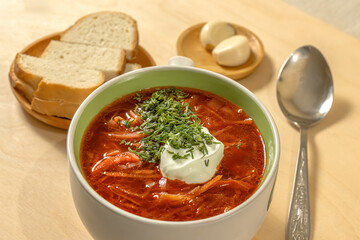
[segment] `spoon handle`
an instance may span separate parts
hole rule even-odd
[[[300,148],[299,153],[293,190],[289,212],[287,229],[286,236],[286,240],[310,240],[310,206],[309,201],[308,178],[308,170],[307,147],[307,129],[302,127],[300,129],[301,136],[300,139]]]

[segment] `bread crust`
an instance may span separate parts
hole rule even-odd
[[[34,97],[31,103],[31,108],[35,111],[39,113],[51,116],[55,116],[60,117],[71,119],[75,113],[79,106],[79,104],[65,101],[50,100],[46,100],[36,97]]]
[[[34,93],[34,97],[49,100],[65,100],[65,99],[69,102],[80,104],[84,101],[86,97],[98,87],[103,84],[103,81],[99,81],[98,84],[94,85],[90,87],[82,88],[68,86],[50,81],[46,78],[43,79],[39,84],[37,89]]]
[[[42,76],[39,76],[27,71],[25,67],[23,65],[20,59],[21,58],[21,54],[19,52],[16,56],[14,63],[14,71],[17,77],[27,84],[31,86],[33,89],[37,89],[37,87],[39,83],[42,79]]]
[[[11,86],[19,92],[30,102],[32,101],[33,97],[34,90],[32,86],[18,78],[13,69],[13,67],[11,67],[11,69],[9,73],[10,83],[11,81]]]

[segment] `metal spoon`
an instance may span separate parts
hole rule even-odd
[[[330,110],[333,100],[333,81],[330,69],[324,57],[319,50],[312,46],[302,46],[292,53],[284,63],[280,70],[277,83],[277,96],[278,102],[283,113],[287,119],[300,128],[300,146],[291,202],[289,210],[288,223],[286,233],[286,240],[306,240],[310,239],[310,214],[308,182],[307,143],[307,129],[322,120]]]

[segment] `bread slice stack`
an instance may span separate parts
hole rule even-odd
[[[105,81],[105,74],[97,70],[82,68],[77,65],[64,63],[57,61],[44,59],[22,54],[17,54],[15,61],[14,71],[17,78],[15,88],[21,89],[30,102],[33,110],[46,115],[57,116],[67,118],[71,118],[81,103],[88,95]]]
[[[140,68],[139,64],[131,63],[136,54],[138,46],[138,33],[136,21],[126,14],[119,12],[98,12],[83,17],[62,33],[59,40],[51,40],[39,57],[18,53],[14,62],[14,71],[10,73],[10,77],[13,81],[13,87],[23,94],[30,103],[32,110],[42,114],[70,119],[84,99],[94,90],[106,81],[125,72]]]

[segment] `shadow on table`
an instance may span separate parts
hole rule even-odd
[[[262,225],[259,230],[252,239],[253,240],[275,239],[279,240],[284,239],[285,233],[285,228],[283,219],[281,219],[277,218],[273,213],[272,215],[270,210],[266,216],[266,217]]]
[[[60,133],[58,134],[64,133],[62,134],[67,134],[67,130],[62,129],[51,126],[39,120],[32,116],[28,113],[21,107],[19,105],[19,109],[22,110],[18,112],[23,115],[23,116],[27,121],[27,123],[37,130],[41,130],[37,133],[41,134],[43,131],[47,132]]]
[[[237,80],[237,82],[241,84],[247,88],[251,91],[254,92],[259,89],[262,88],[266,87],[267,84],[269,84],[274,74],[274,67],[272,62],[270,58],[266,53],[263,60],[254,72],[247,77],[243,79]]]

